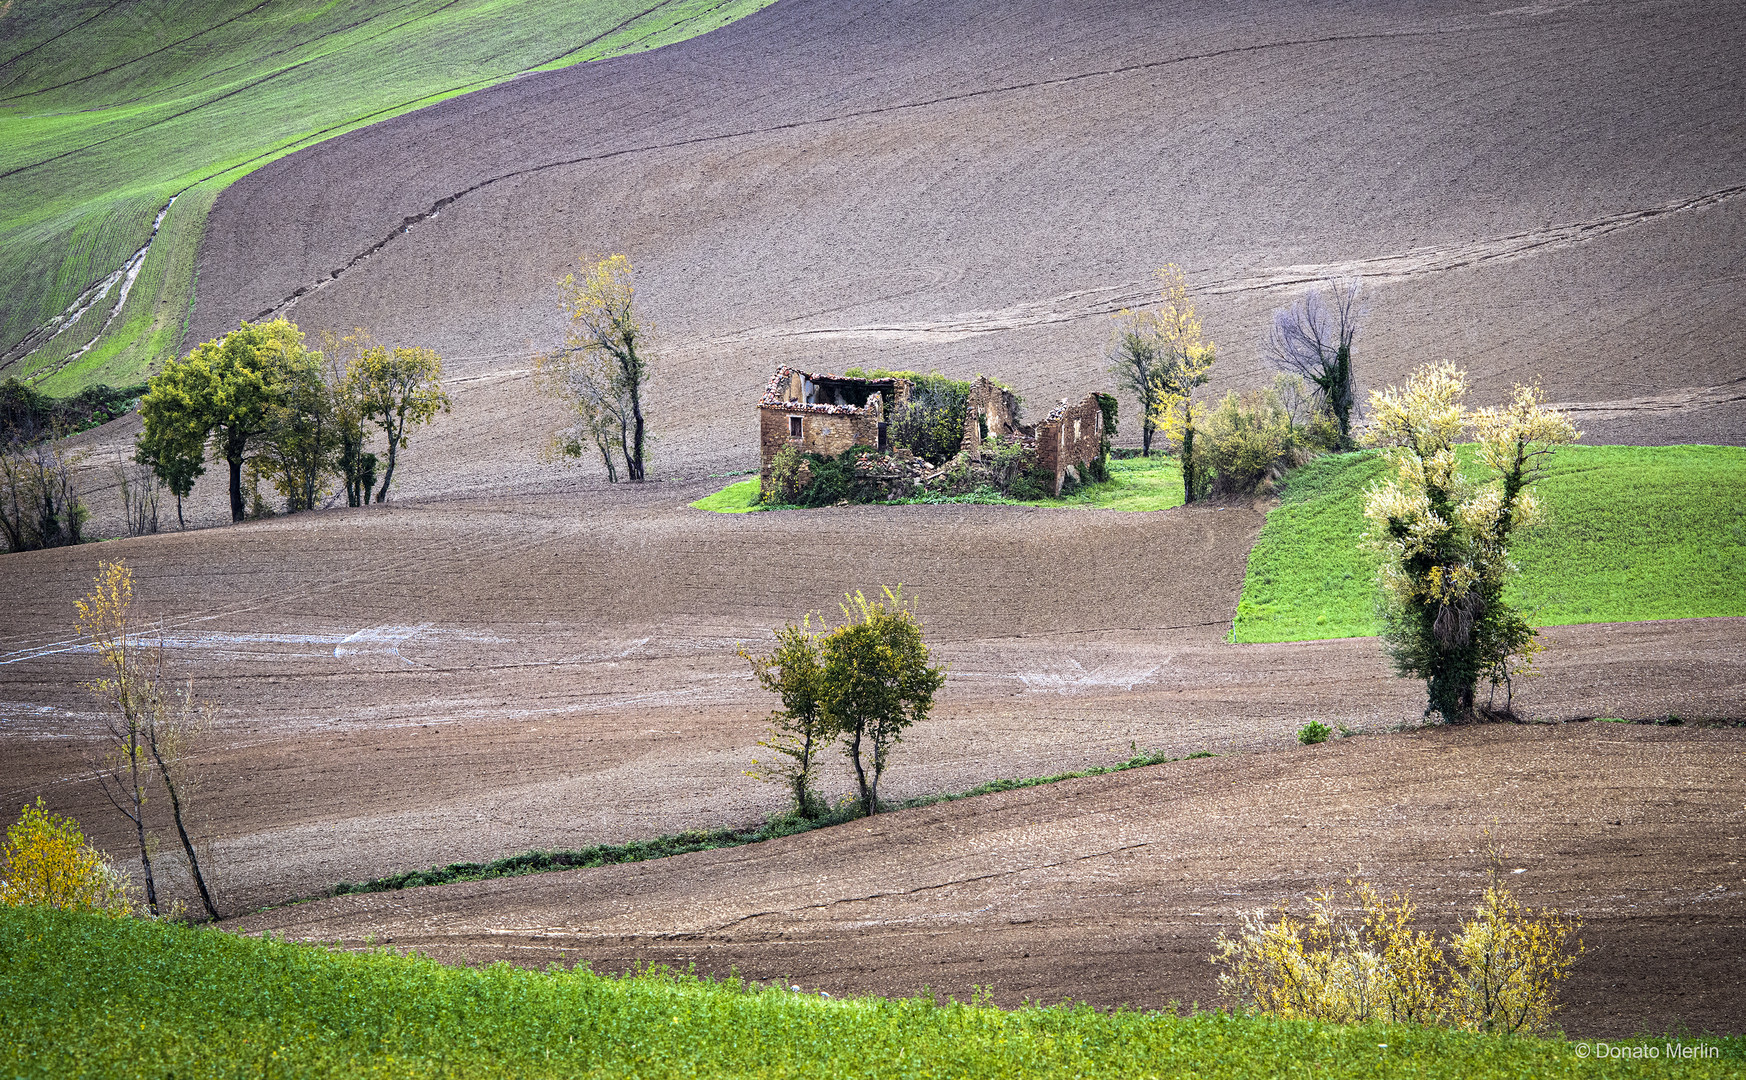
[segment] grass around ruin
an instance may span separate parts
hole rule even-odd
[[[1506,594],[1537,626],[1746,615],[1746,448],[1707,446],[1569,446],[1555,452],[1549,474],[1537,487],[1546,511],[1545,523],[1520,534],[1510,550],[1522,572]],[[1325,456],[1292,473],[1286,480],[1281,505],[1272,511],[1251,553],[1231,639],[1237,642],[1279,642],[1373,635],[1379,631],[1373,613],[1373,565],[1359,547],[1364,491],[1383,476],[1383,462],[1371,453]]]
[[[1013,500],[990,488],[954,496],[928,495],[892,501],[883,505],[981,504],[1044,507],[1074,507],[1143,512],[1167,509],[1184,504],[1180,464],[1177,459],[1160,454],[1147,458],[1109,458],[1110,481],[1086,485],[1061,499]],[[718,492],[690,504],[693,508],[722,513],[738,513],[789,508],[759,505],[759,481],[755,478],[736,482]]]
[[[770,0],[673,0],[653,6],[616,0],[564,0],[514,5],[500,0],[409,0],[402,2],[315,0],[192,0],[171,4],[118,4],[104,0],[0,3],[0,355],[34,347],[35,353],[3,374],[41,376],[37,387],[60,397],[95,383],[130,385],[178,350],[192,301],[195,256],[208,212],[221,190],[255,169],[308,145],[524,73],[655,48],[711,30],[764,7]],[[124,289],[119,278],[52,341],[32,345],[29,334],[70,310],[97,284],[123,268],[150,241],[121,311],[115,309]]]
[[[357,953],[138,919],[20,907],[0,909],[0,1011],[7,1016],[7,1038],[0,1041],[0,1076],[27,1078],[151,1076],[396,1077],[1053,1077],[1282,1076],[1506,1078],[1667,1076],[1667,1061],[1597,1058],[1560,1039],[1493,1036],[1414,1026],[1348,1026],[1211,1013],[1110,1011],[1072,1004],[1003,1010],[982,1003],[936,1002],[930,994],[910,999],[835,998],[731,978],[716,980],[658,969],[617,977],[576,970],[454,967],[382,948]],[[1729,1077],[1746,1065],[1746,1039],[1684,1039],[1705,1057],[1679,1063],[1679,1076]],[[1656,1048],[1665,1040],[1620,1040]]]

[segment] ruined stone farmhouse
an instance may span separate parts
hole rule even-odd
[[[761,473],[767,478],[772,459],[786,446],[830,457],[857,445],[902,457],[909,453],[890,444],[888,425],[908,404],[911,386],[903,378],[863,378],[808,371],[786,366],[776,369],[759,404]],[[965,429],[958,457],[973,462],[985,457],[985,443],[995,436],[1034,449],[1040,466],[1054,475],[1053,492],[1058,495],[1071,469],[1079,473],[1101,453],[1105,420],[1096,394],[1089,394],[1075,405],[1064,398],[1043,420],[1033,425],[1021,423],[1017,396],[983,376],[976,377],[966,405]]]

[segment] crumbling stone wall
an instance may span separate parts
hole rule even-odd
[[[1097,458],[1101,451],[1103,434],[1103,413],[1096,395],[1089,395],[1077,404],[1062,403],[1035,427],[1036,447],[1039,465],[1054,474],[1054,494],[1059,495],[1068,469],[1073,468],[1084,479],[1084,467]]]
[[[783,447],[792,445],[803,451],[832,457],[857,444],[882,449],[882,428],[885,422],[884,395],[889,392],[900,404],[907,396],[908,385],[901,380],[883,379],[858,380],[845,377],[817,375],[785,366],[777,369],[759,406],[760,425],[761,475],[766,479],[772,460]],[[823,404],[805,400],[805,388],[818,382],[853,386],[865,396],[865,405]]]
[[[972,460],[980,458],[985,429],[988,436],[1008,438],[1031,435],[1031,430],[1018,422],[1019,406],[1017,397],[1010,391],[995,384],[985,376],[979,375],[973,385],[966,404],[965,430],[960,449],[961,453],[967,452]]]

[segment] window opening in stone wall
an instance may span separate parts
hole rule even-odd
[[[799,438],[802,436],[802,417],[790,415],[789,418],[789,431],[790,437]]]

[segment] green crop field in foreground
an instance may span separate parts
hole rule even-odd
[[[1519,534],[1510,551],[1521,572],[1506,594],[1539,626],[1746,615],[1746,448],[1703,446],[1641,447],[1571,445],[1555,452],[1549,474],[1537,487],[1546,511],[1544,524]],[[1359,548],[1364,491],[1384,475],[1384,464],[1373,455],[1361,453],[1321,458],[1289,476],[1281,505],[1272,511],[1251,553],[1231,639],[1240,642],[1296,641],[1375,634],[1373,564]]]
[[[64,0],[0,1],[0,376],[36,377],[43,391],[63,396],[95,381],[129,385],[178,348],[192,297],[195,254],[207,213],[222,189],[255,168],[311,143],[522,73],[657,47],[713,29],[765,6],[771,0],[672,0],[654,5],[626,0],[270,0]],[[125,265],[152,237],[153,223],[176,196],[117,313],[125,281],[116,281],[100,300],[85,295]],[[37,331],[86,301],[91,305],[45,345]]]
[[[934,504],[938,503],[1016,505],[1039,507],[1078,507],[1140,512],[1168,509],[1183,504],[1183,490],[1179,460],[1162,455],[1149,458],[1113,458],[1108,461],[1110,481],[1091,484],[1062,499],[1020,501],[1007,498],[992,490],[957,496],[930,496],[900,501],[896,504]],[[731,484],[721,491],[689,504],[694,508],[723,513],[745,513],[761,509],[759,481],[755,478]]]
[[[0,1011],[7,1017],[7,1037],[0,1041],[0,1074],[9,1077],[629,1077],[1276,1077],[1280,1076],[1493,1078],[1669,1075],[1667,1060],[1594,1060],[1563,1040],[1490,1036],[1419,1027],[1353,1027],[1199,1014],[1192,1017],[1072,1007],[1001,1010],[977,1004],[936,1004],[930,999],[838,998],[658,973],[617,979],[578,971],[454,968],[381,950],[357,954],[122,918],[0,908]],[[1746,1063],[1743,1039],[1686,1039],[1704,1057],[1674,1065],[1681,1077],[1735,1076]]]

